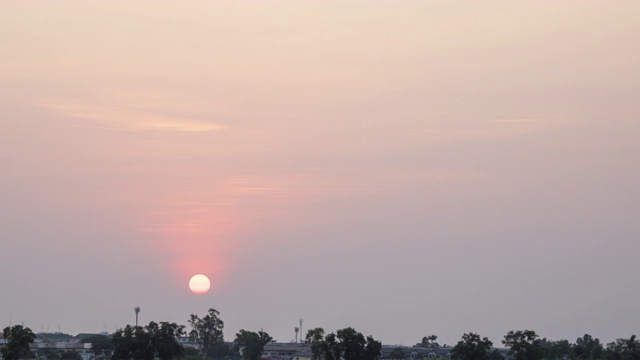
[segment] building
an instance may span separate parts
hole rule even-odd
[[[407,360],[414,360],[412,359],[420,360],[444,358],[450,358],[451,347],[436,347],[432,348],[418,347],[416,346],[412,347],[400,345],[383,345],[382,348],[380,358],[382,360],[387,360],[391,358],[390,355],[392,351],[398,348],[402,349],[405,355]]]
[[[295,343],[280,343],[272,342],[265,345],[262,355],[262,359],[277,360],[311,360],[311,348],[309,344]]]

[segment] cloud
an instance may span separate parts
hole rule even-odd
[[[169,111],[159,111],[119,105],[91,105],[55,100],[48,100],[37,104],[41,107],[64,115],[69,117],[87,120],[91,123],[78,126],[111,130],[134,131],[159,131],[182,132],[203,132],[218,131],[228,127],[210,121],[173,113]]]

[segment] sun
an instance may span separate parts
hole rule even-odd
[[[189,282],[189,287],[193,294],[201,295],[205,294],[209,291],[211,283],[208,277],[202,274],[198,274],[193,276],[192,276]]]

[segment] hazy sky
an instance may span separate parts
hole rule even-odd
[[[498,343],[508,330],[532,329],[549,338],[574,340],[587,332],[606,341],[640,332],[638,273],[640,244],[640,1],[446,1],[442,0],[280,1],[1,1],[0,6],[0,325],[23,322],[37,331],[59,329],[71,333],[110,330],[134,321],[134,306],[141,305],[140,321],[175,321],[185,325],[190,313],[204,314],[210,306],[220,310],[228,340],[240,329],[267,331],[279,341],[292,341],[298,317],[304,318],[304,329],[320,326],[331,332],[350,325],[387,343],[412,344],[433,333],[449,345],[472,330]],[[213,290],[203,297],[191,294],[186,286],[190,276],[201,271],[212,279]]]

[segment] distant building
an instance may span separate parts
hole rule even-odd
[[[291,356],[291,360],[312,360],[313,358],[313,354],[310,348],[294,354],[292,355]]]
[[[383,345],[381,351],[380,359],[385,360],[390,359],[390,355],[393,350],[398,348],[402,349],[405,355],[407,360],[412,360],[414,359],[419,360],[445,358],[450,358],[451,347],[436,347],[432,348],[418,347],[416,346],[412,347],[400,345]]]
[[[265,345],[262,355],[262,359],[275,360],[310,360],[311,348],[309,344],[295,343],[280,343],[272,342]]]

